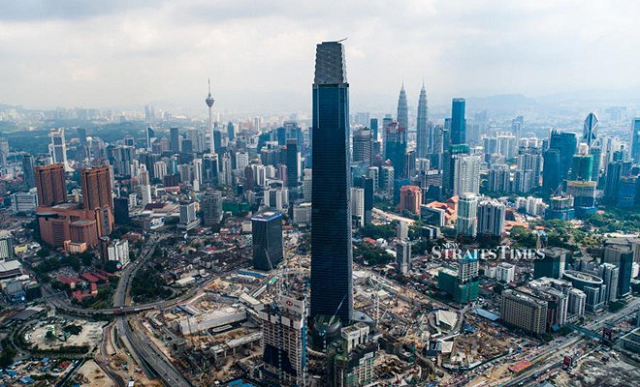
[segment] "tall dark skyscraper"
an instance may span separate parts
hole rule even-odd
[[[596,139],[597,129],[599,121],[594,113],[589,113],[584,122],[583,131],[583,136],[582,140],[590,147],[595,139]]]
[[[299,170],[299,159],[298,144],[296,139],[291,138],[287,140],[286,149],[286,160],[285,160],[287,168],[287,187],[292,188],[297,188],[300,175]]]
[[[569,171],[573,162],[573,157],[576,152],[577,144],[577,139],[575,133],[563,132],[559,132],[554,130],[551,134],[549,146],[550,149],[557,149],[560,154],[560,168],[556,170],[559,175],[559,181],[561,182],[567,179]]]
[[[154,141],[155,137],[155,131],[150,127],[149,126],[146,130],[146,146],[148,151],[151,151],[152,149],[152,142]]]
[[[407,171],[405,171],[405,155],[407,148],[407,129],[403,127],[399,122],[392,122],[385,127],[385,136],[386,140],[384,148],[385,150],[385,159],[390,160],[393,166],[395,178],[405,177]]]
[[[28,154],[24,154],[22,161],[23,175],[23,179],[26,185],[30,188],[35,186],[35,174],[34,167],[35,169],[34,157]]]
[[[543,195],[549,196],[557,192],[562,181],[560,171],[560,150],[551,148],[547,150],[543,155],[544,160],[543,177]]]
[[[466,131],[465,108],[465,100],[462,98],[454,98],[452,101],[451,133],[451,144],[453,145],[466,143]]]
[[[418,103],[417,120],[416,156],[419,158],[426,158],[430,152],[429,149],[431,147],[430,130],[428,126],[428,116],[427,97],[424,83],[421,89]]]
[[[353,316],[352,251],[351,230],[351,200],[350,196],[351,180],[350,151],[349,106],[344,49],[340,42],[323,42],[317,46],[313,92],[312,153],[313,151],[312,186],[312,221],[313,227],[311,241],[312,258],[311,265],[311,318],[321,315],[337,316],[344,325],[349,324]]]
[[[173,128],[170,128],[170,143],[171,151],[178,153],[181,149],[179,128],[175,127],[171,127]]]
[[[404,85],[403,83],[399,95],[397,109],[397,120],[401,127],[408,131],[408,114],[407,99]]]
[[[283,258],[282,218],[282,213],[268,212],[252,217],[253,266],[257,269],[262,270],[272,270]]]
[[[372,137],[373,141],[378,141],[378,129],[379,131],[378,124],[379,122],[377,118],[372,118],[370,121],[370,129],[372,132]]]

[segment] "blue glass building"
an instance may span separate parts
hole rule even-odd
[[[353,315],[352,256],[350,190],[351,186],[350,161],[350,142],[348,86],[346,75],[344,48],[340,42],[324,42],[317,45],[313,93],[312,154],[313,160],[312,177],[313,183],[312,187],[311,284],[311,319],[321,315],[338,317],[343,325],[349,325]]]

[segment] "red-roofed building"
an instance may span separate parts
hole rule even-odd
[[[77,284],[80,280],[79,278],[75,277],[67,277],[63,275],[59,275],[58,278],[59,281],[69,286],[71,290],[75,289]]]
[[[512,372],[517,374],[530,367],[533,364],[529,361],[527,360],[523,360],[519,362],[510,366],[509,369]]]
[[[97,277],[90,273],[83,273],[82,275],[81,273],[81,278],[82,278],[91,283],[96,283],[100,280]]]

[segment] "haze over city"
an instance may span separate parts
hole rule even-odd
[[[424,79],[431,106],[445,105],[453,96],[482,97],[498,94],[520,94],[536,98],[560,94],[572,99],[613,103],[640,101],[637,64],[640,60],[640,44],[636,25],[640,4],[634,1],[523,1],[372,1],[365,3],[350,1],[325,1],[316,3],[293,1],[263,2],[244,1],[119,1],[83,2],[65,1],[4,1],[0,18],[0,83],[0,103],[35,108],[75,107],[130,108],[151,104],[161,108],[206,114],[199,98],[206,90],[206,78],[211,78],[217,111],[260,113],[310,112],[309,92],[314,44],[319,41],[347,38],[348,74],[352,89],[352,110],[388,111],[393,108],[400,83],[405,82],[411,106],[416,104],[420,85]]]

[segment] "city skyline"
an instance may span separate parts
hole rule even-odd
[[[150,104],[165,108],[192,110],[193,114],[206,115],[206,108],[195,95],[206,94],[205,80],[210,77],[217,111],[309,111],[310,97],[301,91],[308,87],[311,47],[317,41],[348,38],[349,74],[354,85],[353,110],[393,110],[398,87],[404,80],[411,109],[424,79],[431,104],[438,107],[454,96],[479,97],[497,94],[522,94],[536,98],[562,93],[572,93],[590,90],[620,90],[620,99],[632,94],[632,102],[640,99],[640,85],[634,78],[634,57],[638,43],[633,37],[633,17],[638,6],[629,1],[616,7],[588,3],[555,5],[530,2],[491,7],[453,2],[377,3],[362,9],[350,1],[325,8],[337,10],[336,17],[328,18],[324,6],[301,7],[288,2],[250,7],[244,2],[203,4],[198,2],[163,3],[110,1],[96,6],[44,1],[39,9],[12,3],[0,18],[0,47],[6,59],[0,66],[5,93],[0,92],[0,103],[38,108],[71,107],[138,107]],[[378,15],[391,15],[402,22],[388,23]],[[603,98],[601,92],[592,98]]]

